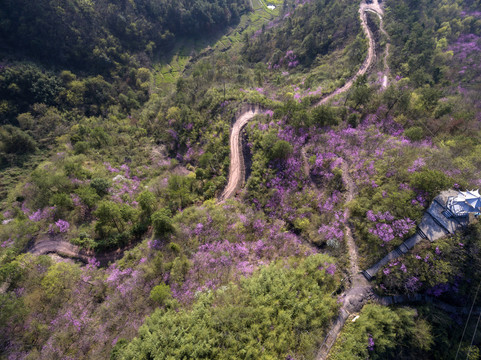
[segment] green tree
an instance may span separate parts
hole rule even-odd
[[[75,190],[75,194],[77,194],[83,203],[89,207],[92,210],[100,199],[100,197],[95,190],[95,189],[89,186],[83,186]]]
[[[354,109],[356,109],[361,105],[365,105],[371,97],[372,89],[368,86],[367,81],[367,75],[363,75],[358,77],[354,83],[350,94],[350,98],[354,105]]]
[[[25,132],[18,128],[8,125],[4,126],[0,127],[0,153],[2,152],[10,154],[22,155],[34,152],[36,149],[36,143],[34,139],[29,135]]]
[[[173,232],[174,228],[172,222],[172,215],[169,209],[162,208],[152,214],[151,219],[155,232],[156,236],[162,237],[163,236]]]
[[[446,190],[453,185],[453,180],[442,172],[438,170],[430,169],[423,169],[422,171],[416,172],[411,175],[411,185],[416,189],[422,190],[428,192],[432,198],[438,195],[439,191]]]
[[[156,205],[156,199],[153,193],[147,190],[146,190],[141,193],[138,196],[136,200],[138,202],[142,212],[141,216],[150,220],[150,218],[155,209]]]
[[[189,177],[177,175],[174,174],[169,177],[167,189],[170,208],[173,210],[185,208],[188,205],[193,202],[193,196],[191,190],[192,183],[194,179]]]
[[[91,181],[90,185],[94,190],[95,188],[96,193],[101,197],[108,194],[108,190],[111,185],[110,181],[106,179],[102,178],[95,178]]]
[[[52,265],[48,270],[41,282],[41,286],[45,293],[45,295],[51,302],[59,305],[68,300],[74,288],[73,286],[78,279],[81,273],[78,265],[63,262],[59,262]]]
[[[100,202],[94,214],[98,219],[98,226],[101,230],[107,227],[115,227],[119,233],[124,231],[124,223],[122,219],[121,206],[114,202],[105,200]]]
[[[50,201],[50,205],[56,206],[57,210],[57,216],[62,217],[64,217],[61,215],[66,215],[68,212],[74,208],[74,204],[71,198],[68,194],[64,193],[58,193],[53,195]]]
[[[413,141],[419,141],[423,139],[424,135],[423,129],[422,128],[417,126],[414,126],[409,128],[404,131],[404,136],[410,140]]]
[[[315,107],[312,111],[311,116],[313,125],[320,126],[318,127],[332,126],[336,125],[338,122],[337,116],[333,108],[327,105],[323,105]]]

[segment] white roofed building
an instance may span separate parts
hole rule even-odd
[[[479,194],[479,190],[473,190],[469,191],[460,191],[458,195],[456,196],[449,197],[447,203],[447,208],[454,216],[458,217],[467,216],[471,213],[477,216],[481,213],[481,195]]]

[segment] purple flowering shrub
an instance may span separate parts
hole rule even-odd
[[[262,210],[270,219],[282,219],[293,229],[311,242],[320,245],[328,243],[337,249],[343,240],[344,219],[340,212],[343,201],[343,197],[339,190],[344,190],[338,169],[339,163],[333,162],[331,168],[336,175],[321,177],[318,167],[313,169],[309,162],[303,155],[303,149],[311,133],[303,128],[298,129],[286,124],[287,120],[279,120],[275,122],[268,118],[266,123],[254,123],[248,126],[248,134],[251,141],[254,158],[251,175],[246,186],[245,196],[258,210]],[[285,159],[276,159],[268,160],[271,144],[277,141],[284,141],[290,144],[292,151]],[[314,173],[318,175],[317,188],[311,187]],[[306,161],[309,174],[306,173]]]
[[[366,214],[367,219],[375,225],[373,227],[369,228],[369,232],[379,238],[384,243],[380,245],[383,245],[395,239],[396,237],[402,239],[408,234],[412,234],[415,223],[411,219],[407,218],[400,219],[395,221],[394,218],[387,210],[384,214],[379,212],[375,214],[370,209]]]
[[[67,233],[70,227],[70,223],[64,220],[60,219],[54,223],[49,225],[49,229],[48,232],[53,235],[53,234],[60,233]]]
[[[481,65],[478,60],[481,55],[481,35],[472,33],[467,34],[465,33],[460,35],[456,40],[447,47],[447,51],[452,52],[452,58],[450,72],[448,75],[452,80],[457,82],[461,81],[465,84],[472,84],[480,81],[481,75]]]
[[[274,69],[272,70],[277,70],[283,68],[291,69],[297,67],[300,63],[298,59],[297,60],[297,55],[292,50],[288,50],[285,54],[274,61],[274,63],[268,62],[267,65],[267,69],[269,70]]]

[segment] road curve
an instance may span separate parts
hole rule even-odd
[[[81,248],[66,241],[51,239],[53,240],[40,240],[28,251],[35,255],[42,255],[50,253],[56,253],[68,257],[77,258],[83,261],[88,261],[89,257]]]
[[[382,21],[383,11],[377,0],[373,0],[372,4],[366,4],[363,0],[360,5],[359,13],[361,21],[361,25],[364,32],[369,41],[368,54],[361,67],[356,74],[341,87],[336,90],[330,94],[321,99],[316,105],[317,106],[322,105],[326,103],[336,96],[349,90],[357,79],[360,76],[364,75],[372,65],[376,57],[375,50],[375,43],[373,35],[367,24],[367,17],[366,12],[368,11],[376,13]]]
[[[119,259],[123,256],[124,251],[128,249],[129,247],[105,253],[95,254],[87,252],[78,246],[74,245],[69,242],[62,239],[44,235],[39,237],[28,251],[35,255],[45,255],[51,253],[55,253],[63,257],[65,257],[77,259],[85,263],[94,258],[102,265],[106,265],[110,262]]]
[[[236,121],[232,129],[230,139],[230,148],[231,154],[228,183],[219,200],[223,201],[231,197],[242,187],[244,179],[244,167],[242,155],[242,151],[240,141],[240,134],[243,127],[257,114],[261,113],[260,108],[251,108],[241,112],[236,118]],[[315,106],[318,106],[326,103],[336,96],[350,89],[357,78],[366,73],[373,63],[375,59],[375,42],[372,33],[367,24],[366,12],[369,11],[376,13],[382,20],[383,11],[377,0],[374,0],[372,4],[367,4],[363,1],[360,5],[360,15],[362,27],[369,41],[368,54],[363,64],[357,73],[343,86],[320,100]]]
[[[230,154],[231,152],[228,182],[219,200],[223,201],[235,195],[236,191],[240,189],[244,183],[245,169],[243,158],[240,134],[245,125],[256,115],[263,113],[259,106],[251,106],[244,110],[237,116],[230,135]]]

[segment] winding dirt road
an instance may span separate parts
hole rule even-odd
[[[385,89],[388,84],[388,80],[390,73],[390,69],[387,61],[390,51],[390,38],[388,34],[384,28],[383,15],[383,11],[377,2],[377,4],[373,3],[371,7],[367,7],[364,11],[369,11],[374,13],[378,16],[380,23],[379,28],[382,34],[386,37],[387,41],[383,58],[383,70],[384,74],[382,84],[382,88]]]
[[[384,13],[381,7],[378,2],[378,0],[374,0],[371,4],[368,4],[363,0],[360,5],[359,11],[361,22],[362,28],[369,42],[368,50],[368,54],[366,58],[358,72],[340,88],[339,88],[330,94],[320,100],[316,105],[317,106],[324,104],[331,100],[336,96],[349,90],[357,79],[358,77],[363,75],[367,72],[374,62],[376,57],[375,50],[375,43],[373,35],[367,24],[367,17],[366,12],[368,11],[376,13],[382,21],[382,17]]]
[[[231,151],[228,183],[223,192],[220,198],[221,202],[233,196],[243,185],[245,174],[245,167],[243,159],[240,134],[245,125],[255,116],[262,113],[260,107],[256,106],[248,106],[250,107],[242,111],[236,118],[236,120],[232,128],[230,138],[230,153]]]
[[[378,14],[378,15],[380,19],[380,29],[381,31],[385,36],[388,41],[386,44],[385,53],[383,59],[384,75],[382,85],[383,89],[387,88],[388,84],[388,79],[390,75],[390,70],[388,62],[388,58],[390,53],[390,38],[388,34],[384,29],[383,20],[382,16]]]
[[[253,107],[240,112],[232,129],[230,139],[231,161],[229,171],[229,176],[228,183],[224,191],[220,197],[220,200],[223,201],[234,195],[242,187],[244,179],[244,166],[242,156],[242,151],[240,141],[240,134],[243,128],[256,114],[261,114],[261,109]],[[364,0],[360,5],[359,13],[363,30],[369,41],[368,55],[358,72],[343,86],[332,93],[324,97],[317,103],[313,106],[318,106],[326,103],[336,96],[349,90],[358,77],[365,74],[372,65],[376,57],[375,52],[375,42],[372,33],[367,24],[366,12],[369,11],[376,13],[382,20],[383,11],[377,0],[375,0],[370,4],[366,4]]]

